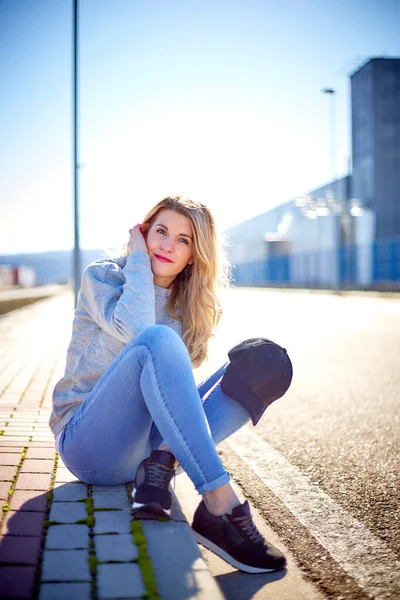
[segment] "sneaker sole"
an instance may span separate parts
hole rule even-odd
[[[164,509],[160,504],[156,503],[145,504],[139,503],[134,501],[132,505],[132,510],[142,510],[146,512],[158,516],[170,517],[171,511],[170,509]],[[132,489],[132,496],[134,500],[136,489]]]
[[[231,565],[240,570],[252,574],[263,573],[276,571],[284,569],[286,566],[279,567],[275,568],[264,568],[254,567],[241,563],[235,559],[215,544],[192,529],[197,542],[206,548],[210,550]]]

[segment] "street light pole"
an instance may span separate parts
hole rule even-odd
[[[73,157],[74,205],[74,255],[73,266],[74,288],[74,305],[76,308],[80,284],[81,270],[81,261],[79,237],[79,208],[78,201],[79,173],[78,150],[78,56],[78,0],[74,0],[73,5],[73,97]]]
[[[338,188],[337,163],[337,140],[336,117],[336,91],[331,88],[326,88],[321,91],[330,96],[330,142],[331,164],[331,171],[334,201],[334,273],[332,285],[332,289],[336,294],[340,288],[340,260],[341,238],[341,203],[339,199]]]

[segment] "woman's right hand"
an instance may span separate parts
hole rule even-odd
[[[138,224],[129,230],[130,237],[128,243],[128,250],[130,254],[136,251],[143,251],[148,253],[148,250],[145,238],[144,238],[143,234],[147,232],[149,225],[147,224]]]

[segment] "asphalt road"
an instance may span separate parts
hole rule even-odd
[[[400,333],[400,298],[357,294],[334,295],[327,293],[238,288],[225,293],[225,310],[216,338],[211,344],[209,365],[197,374],[198,378],[224,361],[229,348],[245,338],[261,336],[270,338],[286,347],[294,365],[294,376],[291,388],[285,396],[269,407],[254,431],[258,440],[279,453],[288,464],[298,469],[312,489],[332,500],[338,512],[343,509],[349,518],[354,517],[360,525],[358,544],[362,546],[372,532],[375,546],[373,583],[369,573],[357,581],[357,567],[351,564],[354,555],[348,535],[348,521],[338,519],[336,534],[344,539],[339,553],[327,551],[320,533],[328,516],[312,506],[302,507],[322,521],[313,528],[296,517],[296,510],[262,483],[260,473],[235,445],[235,441],[221,445],[223,461],[243,491],[290,549],[307,576],[329,598],[397,598],[397,584],[383,571],[379,582],[379,571],[400,558]]]

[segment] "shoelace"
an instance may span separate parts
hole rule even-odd
[[[236,517],[233,519],[249,537],[252,541],[257,542],[264,541],[262,534],[258,530],[253,522],[251,515],[246,515],[241,517]]]
[[[168,488],[171,478],[171,469],[166,466],[159,463],[150,463],[147,465],[148,481],[149,485],[151,485],[162,488]],[[174,479],[175,482],[175,471],[173,471]]]

